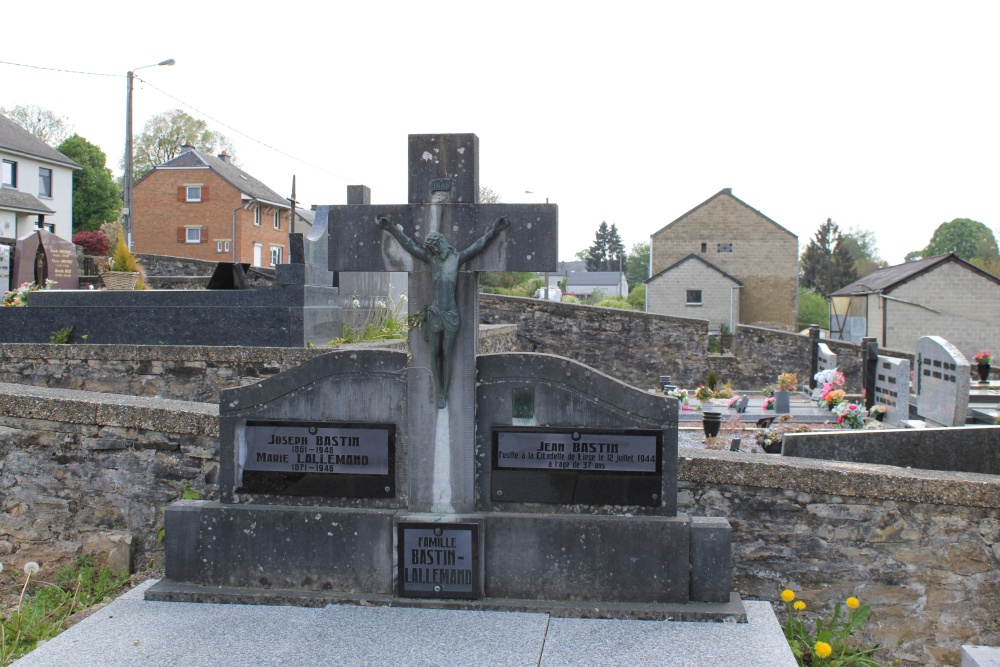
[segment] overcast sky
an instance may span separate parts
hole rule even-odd
[[[230,137],[242,167],[280,193],[290,194],[292,174],[297,175],[299,200],[307,204],[345,204],[347,184],[363,183],[373,188],[373,203],[405,203],[407,134],[474,131],[480,138],[481,183],[500,193],[504,202],[551,202],[560,205],[560,259],[590,245],[600,221],[616,224],[629,247],[724,188],[799,236],[800,252],[828,216],[845,230],[855,227],[875,231],[881,256],[893,264],[926,245],[938,224],[963,216],[1000,228],[1000,51],[998,2],[541,2],[286,2],[148,4],[135,2],[50,3],[43,18],[30,2],[4,5],[0,60],[50,68],[116,74],[112,77],[72,74],[0,64],[0,106],[35,103],[69,118],[76,132],[102,147],[117,174],[125,145],[125,71],[174,57],[177,66],[143,69],[133,97],[136,132],[152,114],[180,107]]]

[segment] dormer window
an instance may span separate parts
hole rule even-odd
[[[188,185],[186,188],[186,202],[202,202],[202,189],[200,185]]]

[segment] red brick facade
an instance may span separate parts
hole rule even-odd
[[[156,169],[134,185],[133,194],[134,252],[219,261],[232,261],[236,250],[236,261],[254,264],[254,246],[260,244],[260,266],[271,266],[272,248],[280,248],[280,263],[288,263],[289,210],[275,207],[262,202],[247,202],[240,191],[208,168],[190,169]],[[201,201],[187,201],[187,186],[201,186]],[[275,211],[279,217],[279,229],[275,229],[274,218]],[[235,213],[236,238],[233,244],[234,209]],[[260,225],[255,224],[258,208]]]

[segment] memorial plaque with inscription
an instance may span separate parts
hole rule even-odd
[[[450,598],[475,599],[481,597],[479,575],[479,525],[474,523],[398,523],[397,527],[398,563],[398,588],[400,597]]]
[[[491,495],[493,502],[532,502],[566,504],[615,504],[659,506],[662,487],[662,467],[663,433],[658,430],[629,429],[623,430],[512,428],[494,428],[492,454]]]
[[[395,493],[395,424],[381,424],[292,421],[251,421],[246,422],[245,433],[246,448],[241,458],[243,484],[238,492],[298,496],[353,497],[393,497]]]

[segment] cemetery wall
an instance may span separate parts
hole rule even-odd
[[[69,389],[212,403],[219,402],[219,390],[249,384],[296,366],[313,357],[330,352],[331,348],[262,348],[240,347],[107,345],[0,344],[0,382],[41,387]],[[480,344],[482,354],[513,351],[516,345],[516,328],[510,325],[481,325]],[[391,340],[344,347],[374,347],[406,350],[406,340]]]
[[[733,529],[733,588],[749,599],[777,600],[782,589],[791,588],[810,608],[828,615],[834,603],[853,595],[872,607],[872,616],[864,631],[865,641],[887,647],[879,662],[911,666],[958,664],[961,643],[998,645],[1000,636],[1000,476],[937,472],[892,467],[681,449],[678,509],[696,516],[727,516]]]
[[[643,388],[656,387],[659,374],[669,374],[675,384],[689,388],[704,382],[709,370],[715,370],[723,383],[729,380],[736,389],[753,390],[775,383],[779,373],[792,372],[798,374],[803,387],[809,386],[811,341],[807,335],[744,325],[736,326],[734,354],[707,354],[707,322],[702,320],[498,295],[480,294],[480,316],[483,321],[517,324],[519,338],[517,351],[533,351],[557,354],[582,362],[631,385]],[[857,343],[823,340],[838,356],[838,366],[845,374],[849,390],[853,393],[861,391],[861,347]],[[885,350],[886,355],[912,359],[912,354]]]
[[[636,387],[647,388],[656,386],[658,375],[669,374],[679,381],[687,382],[707,372],[705,360],[708,328],[706,321],[547,301],[536,299],[480,294],[479,311],[481,322],[517,324],[518,330],[518,351],[541,352],[561,355],[588,365]]]
[[[776,601],[782,588],[792,588],[814,610],[828,610],[833,602],[854,594],[874,609],[864,639],[889,647],[884,659],[899,659],[904,666],[956,664],[962,643],[1000,644],[1000,477],[681,448],[678,510],[696,516],[727,516],[733,528],[733,588],[746,598]],[[162,523],[161,509],[188,489],[217,500],[218,430],[216,406],[0,385],[0,458],[4,505],[0,520],[0,555],[17,567],[29,560],[51,563],[83,550],[103,554],[116,536],[132,535],[138,563],[162,562],[162,545],[155,536]]]

